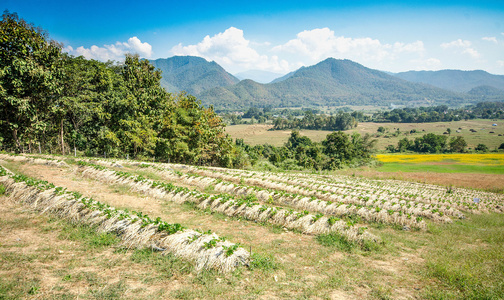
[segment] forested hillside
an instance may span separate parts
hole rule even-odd
[[[195,95],[199,94],[206,90],[217,87],[233,85],[241,81],[224,70],[221,66],[214,62],[207,62],[204,58],[191,56],[175,56],[165,59],[161,59],[151,60],[150,62],[154,67],[159,69],[162,73],[161,84],[168,92],[177,92],[184,91],[190,94]]]
[[[146,60],[141,60],[136,55],[126,55],[124,63],[101,62],[72,56],[62,52],[61,45],[49,39],[47,33],[13,14],[5,12],[0,25],[0,147],[4,150],[52,153],[82,152],[89,155],[100,155],[110,157],[154,157],[159,160],[197,164],[232,166],[236,150],[231,140],[223,131],[224,124],[211,108],[204,108],[195,97],[185,94],[171,95],[160,86],[161,74]]]
[[[465,95],[422,84],[409,82],[376,70],[372,70],[350,60],[338,60],[329,58],[313,66],[300,69],[283,80],[268,84],[261,84],[248,80],[244,80],[235,85],[215,88],[198,94],[204,104],[213,105],[218,110],[273,106],[274,107],[327,106],[362,105],[375,105],[406,104],[419,106],[424,105],[439,104],[458,105],[466,100]]]
[[[504,75],[494,75],[481,70],[470,71],[452,70],[441,70],[439,71],[411,71],[398,73],[394,76],[413,82],[423,83],[449,90],[457,92],[468,92],[473,89],[482,86],[487,86],[495,88],[504,92]]]

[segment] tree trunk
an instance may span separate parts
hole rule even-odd
[[[64,121],[62,117],[61,121],[60,134],[61,143],[61,147],[62,155],[65,155],[64,140],[63,122]]]
[[[14,129],[13,130],[13,136],[15,143],[17,147],[17,151],[16,151],[18,154],[21,150],[21,148],[20,141],[19,141],[17,132],[18,132],[17,128],[16,128]]]

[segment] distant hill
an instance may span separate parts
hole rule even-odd
[[[218,109],[241,109],[253,106],[260,107],[270,105],[274,107],[324,106],[357,105],[372,104],[376,105],[401,104],[420,105],[443,104],[455,105],[463,101],[463,97],[459,94],[423,84],[409,82],[383,72],[367,68],[350,60],[338,60],[329,58],[313,66],[301,68],[284,80],[269,84],[262,84],[249,80],[244,80],[232,86],[210,89],[198,95],[204,104],[213,105]]]
[[[480,101],[504,101],[504,89],[499,89],[494,87],[488,86],[479,86],[470,90],[468,93],[471,96],[475,99],[477,99]]]
[[[275,83],[283,81],[293,76],[299,69],[295,71],[293,71],[283,76],[277,78],[271,81],[270,83]],[[303,66],[302,68],[304,68]]]
[[[176,56],[165,59],[150,60],[151,64],[162,71],[162,76],[161,85],[169,92],[174,92],[185,91],[193,95],[197,95],[205,91],[216,87],[232,85],[238,83],[238,79],[224,70],[221,66],[214,62],[209,62],[203,58],[191,56]]]
[[[473,71],[449,70],[443,70],[439,71],[411,71],[394,74],[396,77],[413,82],[429,84],[441,88],[457,92],[468,92],[472,89],[481,86],[487,86],[499,89],[504,89],[504,75],[494,75],[484,71],[479,70]]]
[[[265,71],[259,70],[250,70],[248,71],[242,72],[235,74],[235,78],[236,77],[241,80],[248,79],[250,79],[256,82],[261,83],[269,83],[273,80],[281,76],[282,76],[282,74]]]

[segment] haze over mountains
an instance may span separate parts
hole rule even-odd
[[[504,76],[490,74],[483,71],[460,71],[456,70],[434,71],[414,71],[392,74],[370,69],[350,60],[327,59],[315,65],[302,68],[274,80],[270,83],[264,84],[248,79],[240,80],[227,72],[215,62],[209,62],[202,58],[189,56],[176,56],[171,58],[154,60],[150,62],[162,71],[162,85],[170,92],[177,92],[183,90],[198,97],[205,106],[212,105],[218,110],[237,110],[263,106],[282,107],[362,105],[378,105],[401,104],[412,106],[445,104],[453,106],[472,102],[504,100]],[[251,77],[255,75],[260,77],[266,73],[253,72],[236,75]]]
[[[494,75],[481,70],[470,71],[452,70],[442,70],[440,71],[412,71],[397,73],[393,75],[408,81],[429,84],[438,87],[458,92],[468,92],[475,88],[483,86],[494,87],[492,88],[504,90],[504,75]]]
[[[254,80],[255,81],[259,83],[265,83],[263,84],[269,83],[278,78],[283,76],[283,74],[259,70],[250,70],[248,71],[242,72],[235,74],[235,78],[236,77],[241,80],[248,79]]]

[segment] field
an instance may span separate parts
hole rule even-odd
[[[181,299],[419,299],[500,299],[504,293],[504,230],[504,195],[456,187],[440,186],[408,181],[373,179],[354,175],[325,175],[298,173],[269,173],[129,161],[93,160],[57,157],[28,157],[1,154],[0,163],[5,169],[0,179],[0,291],[0,298],[81,299],[105,299],[116,298],[135,299],[158,298]]]
[[[376,157],[383,165],[373,168],[368,168],[350,169],[334,172],[337,174],[355,175],[373,178],[408,180],[412,181],[435,184],[449,187],[449,186],[470,188],[490,191],[504,193],[504,153],[468,153],[464,154],[377,154]]]
[[[451,129],[451,136],[462,136],[468,144],[468,148],[473,148],[481,143],[487,145],[490,150],[494,149],[504,142],[504,124],[502,121],[482,120],[471,120],[467,121],[446,122],[424,123],[368,123],[360,122],[356,128],[344,132],[347,133],[357,132],[362,135],[368,133],[373,135],[377,134],[377,129],[382,126],[389,130],[386,134],[382,134],[378,137],[377,150],[383,150],[389,145],[397,146],[398,141],[403,138],[413,139],[427,133],[443,134],[447,128]],[[268,131],[273,125],[255,124],[253,125],[243,125],[227,126],[226,131],[234,138],[243,138],[245,142],[254,145],[268,143],[275,146],[282,146],[286,142],[290,135],[291,130],[272,131]],[[301,130],[301,134],[308,137],[314,141],[319,142],[325,139],[329,131]],[[399,128],[401,134],[394,136],[393,134]],[[410,134],[409,132],[414,129],[418,133]],[[476,132],[470,132],[470,128],[476,130]],[[461,133],[455,132],[460,129]],[[496,123],[498,126],[491,126]]]

